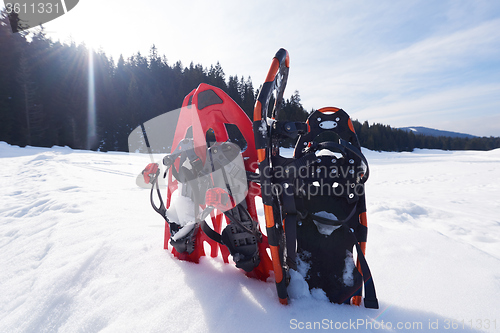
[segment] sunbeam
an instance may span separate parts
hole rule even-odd
[[[92,149],[96,142],[96,113],[95,90],[94,68],[93,59],[93,49],[89,47],[88,68],[88,96],[87,119],[87,149]]]

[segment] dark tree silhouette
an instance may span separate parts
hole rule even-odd
[[[95,133],[98,144],[91,149],[127,151],[128,147],[127,139],[131,131],[143,122],[181,106],[185,96],[201,83],[207,83],[223,89],[234,100],[238,103],[249,117],[253,118],[253,110],[257,93],[249,76],[246,80],[240,75],[226,75],[220,63],[206,67],[191,62],[187,68],[179,61],[169,65],[166,57],[160,54],[154,44],[147,56],[137,53],[127,59],[122,56],[116,62],[101,51],[92,51],[82,44],[54,42],[46,37],[43,27],[31,33],[28,41],[26,32],[13,34],[6,11],[0,11],[0,141],[22,146],[28,145],[49,146],[57,145],[83,149],[87,148],[89,87],[89,75],[93,73],[95,92],[96,127]],[[363,146],[375,150],[411,151],[415,148],[460,149],[475,149],[486,150],[500,147],[500,138],[478,138],[468,139],[422,136],[378,124],[362,123],[355,121],[354,125]],[[309,113],[302,106],[299,92],[295,91],[283,104],[279,117],[284,120],[305,121]],[[293,140],[283,140],[282,145],[294,146]],[[93,68],[89,68],[89,54],[93,56]]]

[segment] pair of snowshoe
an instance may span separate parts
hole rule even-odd
[[[373,281],[364,255],[367,235],[367,224],[364,185],[369,176],[368,162],[362,153],[352,122],[347,113],[338,108],[328,107],[312,112],[306,122],[280,121],[280,114],[289,68],[289,54],[281,48],[274,57],[264,84],[260,88],[255,107],[253,123],[233,100],[219,88],[203,84],[186,96],[179,114],[170,152],[163,160],[167,189],[166,204],[162,199],[160,185],[162,168],[156,163],[150,163],[142,173],[145,182],[151,184],[151,205],[165,220],[165,249],[171,248],[173,256],[196,263],[203,256],[217,257],[219,253],[227,264],[230,255],[237,266],[249,276],[265,281],[274,273],[278,297],[282,304],[288,304],[287,286],[290,280],[290,269],[296,270],[300,260],[310,267],[305,277],[310,289],[321,288],[331,302],[360,305],[363,286],[365,290],[364,307],[378,308]],[[293,157],[285,157],[280,154],[280,141],[286,138],[297,139]],[[262,203],[266,229],[261,229],[257,212],[258,200]],[[145,143],[151,153],[147,130],[143,125],[141,131]],[[356,264],[354,258],[354,247],[356,251]]]

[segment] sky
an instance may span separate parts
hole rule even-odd
[[[355,119],[397,127],[422,126],[483,136],[500,136],[500,1],[463,0],[375,1],[363,0],[341,1],[326,0],[246,1],[225,0],[221,1],[119,0],[83,0],[65,15],[45,24],[48,37],[63,42],[75,41],[103,51],[117,60],[122,53],[125,59],[138,52],[147,56],[153,43],[171,65],[180,60],[186,67],[192,62],[208,67],[220,63],[226,75],[250,76],[256,89],[265,78],[273,56],[279,48],[286,48],[290,55],[290,75],[285,96],[291,96],[295,90],[299,91],[303,106],[308,110],[329,106],[341,107]]]

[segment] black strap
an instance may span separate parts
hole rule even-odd
[[[201,214],[199,220],[200,225],[205,234],[211,239],[219,243],[223,244],[222,241],[221,235],[215,231],[206,223],[205,219],[208,215],[213,209],[213,207],[207,207]],[[227,211],[223,214],[229,219],[230,223],[235,224],[246,232],[254,236],[259,240],[261,238],[257,229],[253,227],[252,230],[247,227],[238,219],[234,217],[231,211]],[[254,221],[253,220],[250,215],[246,209],[238,209],[239,205],[232,209],[233,210],[237,209],[241,212],[244,212],[250,220]],[[255,223],[252,223],[252,227],[255,226]]]
[[[322,149],[323,148],[329,149],[341,152],[345,155],[345,150],[348,150],[355,155],[366,165],[366,169],[360,183],[364,183],[368,180],[369,174],[369,166],[366,158],[358,148],[346,140],[340,139],[339,141],[340,143],[331,142],[331,141],[322,142],[318,144],[318,148]]]
[[[284,224],[286,242],[287,252],[287,259],[289,266],[293,269],[297,269],[296,260],[297,248],[296,250],[297,232],[297,210],[295,201],[294,190],[294,186],[289,184],[285,190],[283,194],[283,212],[285,213]]]
[[[335,220],[328,218],[309,213],[312,219],[321,224],[332,226],[338,226],[343,225],[349,222],[357,211],[357,201],[356,203],[348,216],[348,217],[343,220]]]
[[[159,214],[168,222],[170,222],[169,221],[166,214],[167,211],[164,204],[161,194],[158,182],[158,175],[156,175],[153,181],[150,194],[150,201],[152,206],[155,211]],[[156,187],[157,196],[159,197],[160,205],[156,206],[154,202],[153,195]]]
[[[222,244],[222,239],[220,234],[216,232],[207,224],[205,220],[202,220],[200,224],[202,231],[211,239],[220,244]]]
[[[258,183],[256,184],[260,184],[261,178],[260,180],[260,175],[257,173],[249,171],[246,171],[246,176],[248,181]]]
[[[272,162],[273,168],[278,166],[286,170],[290,168],[294,168],[299,169],[303,167],[307,167],[311,165],[315,161],[318,159],[314,152],[310,152],[299,158],[293,158],[295,157],[289,158],[283,157],[280,155],[272,156]],[[278,172],[282,172],[281,170]]]
[[[357,254],[361,269],[364,282],[365,296],[364,300],[364,304],[366,308],[378,309],[379,307],[374,284],[370,270],[365,257],[361,248],[360,244],[357,239],[354,230],[346,224],[343,226],[346,227],[353,240],[356,247]]]
[[[272,127],[273,125],[273,135],[282,136],[291,138],[295,138],[299,135],[302,135],[308,132],[308,125],[304,122],[282,121],[274,121]]]

